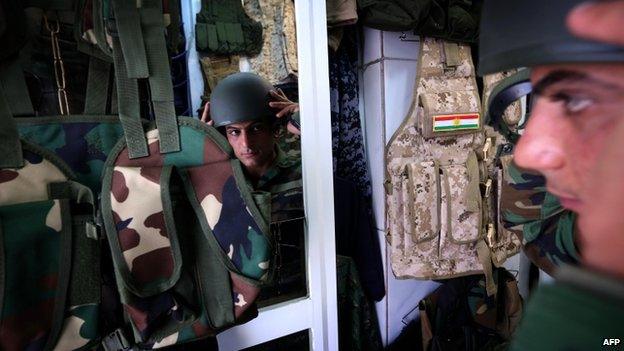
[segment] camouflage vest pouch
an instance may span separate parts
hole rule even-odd
[[[20,138],[12,114],[22,114],[30,104],[27,93],[17,85],[7,85],[7,72],[16,67],[3,61],[0,65],[0,156],[0,265],[2,269],[0,276],[0,350],[48,350],[55,349],[70,350],[93,347],[99,340],[100,281],[99,276],[100,254],[94,221],[94,196],[90,189],[76,182],[76,175],[62,159],[50,151]],[[7,100],[3,86],[13,88],[13,96],[21,90],[24,94],[21,106],[14,100]],[[22,70],[15,70],[13,78],[19,78]]]
[[[259,292],[259,284],[268,279],[272,247],[268,232],[267,210],[257,206],[250,188],[243,175],[239,161],[235,159],[227,141],[214,129],[193,118],[178,117],[182,151],[165,154],[159,152],[160,137],[157,129],[146,132],[150,156],[131,160],[125,140],[116,146],[106,163],[102,194],[103,216],[117,274],[118,286],[126,316],[138,346],[147,349],[182,343],[215,334],[225,328],[252,318],[257,313],[254,302]]]
[[[491,250],[492,256],[492,261],[496,267],[500,267],[508,257],[512,256],[519,252],[522,246],[522,238],[521,231],[514,230],[505,225],[502,213],[511,202],[521,199],[510,199],[509,184],[508,180],[512,158],[513,144],[506,136],[511,136],[510,133],[501,133],[499,128],[494,128],[489,125],[485,125],[486,140],[483,150],[484,167],[483,171],[487,180],[485,181],[484,200],[488,206],[485,214],[491,226],[487,228],[486,241]],[[505,85],[508,78],[517,74],[514,70],[483,76],[484,87],[483,100],[483,108],[485,120],[489,124],[495,123],[492,119],[501,119],[508,126],[517,126],[521,120],[522,112],[520,101],[516,101],[501,107],[492,105],[493,111],[489,111],[489,102],[500,98],[501,85]]]
[[[482,190],[487,180],[484,172],[483,151],[486,140],[480,114],[480,102],[469,47],[434,39],[426,38],[421,41],[419,67],[412,106],[403,123],[390,140],[386,150],[387,168],[387,210],[386,227],[390,242],[392,267],[396,276],[402,278],[439,279],[481,273],[486,273],[489,294],[497,290],[491,279],[491,254],[485,239],[490,224]]]

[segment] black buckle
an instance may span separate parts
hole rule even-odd
[[[126,338],[122,330],[118,328],[114,331],[108,335],[103,338],[102,343],[104,350],[109,351],[121,351],[132,350],[132,347]]]

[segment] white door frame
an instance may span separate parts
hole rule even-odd
[[[309,296],[260,309],[258,317],[250,322],[227,330],[218,335],[220,351],[239,350],[303,330],[310,330],[310,349],[316,351],[338,351],[336,271],[334,216],[332,146],[326,16],[325,0],[298,0],[295,7],[296,13],[297,41],[299,76],[299,100],[301,111],[301,125],[303,132],[301,137],[305,211],[306,215],[306,265]],[[194,26],[195,16],[201,6],[201,0],[182,0],[182,10],[189,56],[189,81],[193,106],[197,107],[203,88],[203,82],[195,48]]]

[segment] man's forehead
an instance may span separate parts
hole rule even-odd
[[[607,86],[618,87],[624,87],[624,63],[580,63],[578,64],[563,64],[536,66],[531,68],[531,82],[534,87],[550,85],[557,83],[571,83],[580,82],[600,84]]]
[[[251,121],[246,121],[234,123],[230,124],[226,126],[226,129],[246,129],[254,125],[259,124],[264,124],[262,120],[249,120]]]

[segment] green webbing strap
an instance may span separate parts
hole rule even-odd
[[[111,84],[110,110],[110,114],[114,115],[118,114],[118,104],[117,93],[116,84]],[[114,76],[113,78],[113,82],[116,82],[116,78]]]
[[[125,137],[129,152],[129,158],[136,158],[148,156],[148,150],[147,141],[143,129],[140,116],[140,104],[138,92],[138,83],[136,79],[129,78],[126,69],[122,48],[118,37],[113,37],[113,53],[117,92],[118,94],[118,102],[119,118],[123,128]]]
[[[162,9],[162,1],[158,0],[143,0],[140,14],[144,40],[146,45],[148,65],[150,74],[149,81],[152,103],[157,127],[159,131],[160,145],[160,152],[163,153],[175,152],[180,150],[180,140],[174,104],[173,88],[165,39],[164,36],[164,27]]]
[[[126,67],[127,77],[136,79],[139,78],[147,78],[149,75],[148,65],[146,55],[145,46],[141,29],[141,16],[134,0],[112,0],[112,2],[117,30],[124,56],[127,59],[125,63]],[[162,11],[160,15],[162,18]]]
[[[9,105],[10,110],[14,116],[19,116],[21,115],[34,116],[34,110],[29,95],[22,68],[17,57],[0,64],[0,83],[4,89],[5,98]]]
[[[91,56],[89,60],[89,66],[87,86],[85,102],[84,114],[91,115],[102,115],[106,114],[106,108],[110,76],[110,63]]]
[[[4,95],[2,86],[0,84],[0,168],[19,168],[23,167],[23,160],[21,144],[19,138],[19,134],[7,101]]]

